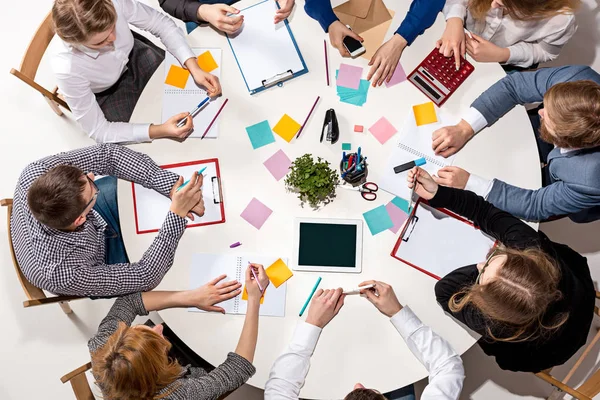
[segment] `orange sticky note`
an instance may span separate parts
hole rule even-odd
[[[188,70],[176,65],[171,65],[165,81],[166,84],[174,86],[183,89],[185,88],[190,74]]]
[[[246,286],[244,286],[242,297],[242,300],[247,301],[248,299],[248,294],[246,288]],[[262,304],[264,303],[264,299],[265,293],[263,293],[260,300],[260,304]]]
[[[197,62],[200,68],[204,71],[208,73],[218,68],[218,65],[212,55],[210,51],[205,51],[204,53],[200,54],[197,58]]]
[[[292,272],[282,260],[283,259],[279,259],[266,269],[265,272],[275,287],[277,288],[293,276]]]
[[[426,124],[434,123],[438,121],[434,106],[432,102],[422,104],[413,106],[413,111],[415,118],[417,127]]]
[[[283,116],[275,126],[272,130],[289,143],[301,127],[301,125],[285,113]]]

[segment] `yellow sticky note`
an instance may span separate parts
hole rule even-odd
[[[438,121],[434,106],[432,102],[422,104],[413,106],[413,111],[415,118],[417,127],[426,124],[434,123]]]
[[[200,54],[197,58],[197,62],[200,68],[204,71],[208,73],[209,73],[219,67],[212,55],[210,51],[205,51],[204,53]]]
[[[282,260],[283,259],[279,259],[265,270],[265,271],[270,280],[276,288],[277,288],[291,277],[294,276],[292,272]]]
[[[174,86],[183,89],[185,88],[190,74],[188,70],[176,65],[171,65],[165,81],[166,84]]]
[[[242,300],[247,301],[248,299],[248,294],[246,288],[246,286],[244,286],[242,297]],[[264,297],[265,293],[263,293],[260,300],[260,304],[263,304],[264,302]]]
[[[289,116],[285,113],[283,116],[275,126],[272,131],[276,133],[281,137],[289,143],[297,132],[300,129],[301,125]]]

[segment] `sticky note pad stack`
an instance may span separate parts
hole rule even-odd
[[[368,91],[370,86],[369,81],[360,78],[357,89],[337,85],[337,94],[341,102],[352,104],[358,106],[362,106],[367,100]],[[336,72],[336,83],[339,75],[340,77],[340,72],[338,69]],[[343,80],[344,83],[350,85],[347,80]]]

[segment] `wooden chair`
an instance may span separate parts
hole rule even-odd
[[[66,314],[73,313],[68,303],[68,301],[83,298],[78,296],[57,296],[47,297],[43,290],[35,286],[27,280],[18,264],[15,254],[13,244],[12,245],[10,220],[12,212],[13,199],[2,199],[0,202],[0,206],[7,207],[7,223],[8,241],[14,267],[21,285],[28,300],[24,301],[23,304],[24,308],[53,303],[58,303]]]
[[[600,329],[592,340],[567,374],[564,379],[560,380],[551,375],[552,368],[535,374],[536,376],[549,383],[557,389],[548,399],[550,400],[562,398],[566,392],[577,400],[590,400],[600,392],[600,369],[591,374],[579,387],[575,388],[568,385],[569,380],[571,379],[584,360],[590,353],[592,349],[600,339]],[[596,315],[600,315],[600,309],[596,306],[594,311]],[[600,292],[596,291],[596,298],[600,300]]]
[[[95,398],[92,392],[87,379],[85,372],[91,369],[91,362],[88,363],[63,376],[60,381],[64,384],[65,383],[70,382],[74,393],[77,400],[94,400]]]
[[[19,70],[13,69],[9,72],[42,94],[54,112],[60,116],[64,114],[59,107],[60,106],[67,110],[70,110],[66,102],[59,96],[57,86],[51,92],[34,81],[41,60],[48,46],[55,34],[53,30],[51,13],[49,13],[37,30],[26,51],[20,66]]]

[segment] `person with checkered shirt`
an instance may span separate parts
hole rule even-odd
[[[100,144],[47,157],[29,164],[19,178],[14,196],[11,220],[11,235],[17,261],[26,278],[34,285],[55,294],[102,297],[109,297],[150,290],[157,286],[172,265],[178,243],[186,227],[186,216],[204,215],[204,206],[201,189],[203,178],[194,173],[189,184],[177,191],[184,178],[161,168],[148,156],[115,144]],[[170,209],[157,236],[138,262],[129,262],[121,236],[116,193],[117,178],[132,181],[172,199]],[[95,181],[95,174],[106,176]]]

